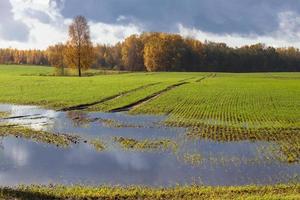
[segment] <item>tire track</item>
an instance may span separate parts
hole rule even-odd
[[[211,74],[205,76],[201,78],[196,80],[195,82],[200,82],[205,79],[209,78],[213,78],[217,76],[216,75],[215,73]]]
[[[153,99],[158,97],[165,93],[178,87],[189,83],[191,83],[187,81],[193,79],[196,77],[193,77],[189,78],[181,80],[178,82],[165,88],[166,89],[161,90],[143,98],[137,101],[124,106],[113,109],[108,112],[111,112],[113,113],[118,112],[123,112],[128,111],[135,107],[147,102],[153,100]],[[195,82],[200,82],[205,79],[214,76],[212,73],[210,76],[206,76],[201,78],[200,80],[196,80]]]
[[[87,109],[88,107],[103,103],[109,101],[123,96],[130,93],[135,92],[139,90],[141,90],[152,86],[160,84],[160,82],[156,82],[158,83],[153,83],[146,85],[144,85],[140,87],[134,89],[119,93],[118,94],[107,97],[98,101],[93,102],[84,104],[63,108],[56,111],[64,111],[62,112],[69,111],[80,110]]]
[[[118,112],[122,112],[131,110],[133,107],[138,106],[141,104],[151,100],[165,93],[182,85],[188,84],[190,82],[178,82],[178,83],[171,85],[162,90],[161,90],[143,98],[137,101],[121,107],[110,110],[109,112],[114,112],[112,113]]]

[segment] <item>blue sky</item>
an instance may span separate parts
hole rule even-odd
[[[147,31],[160,31],[178,33],[184,36],[193,37],[202,41],[208,40],[226,43],[231,46],[240,46],[260,42],[277,47],[286,46],[293,46],[300,47],[300,0],[200,0],[80,0],[0,0],[0,47],[31,48],[45,48],[49,45],[66,40],[68,26],[75,15],[84,15],[89,20],[93,42],[113,44],[132,34],[138,34]]]

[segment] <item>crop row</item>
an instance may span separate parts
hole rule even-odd
[[[166,122],[169,125],[191,127],[201,127],[204,125],[212,131],[217,130],[217,127],[224,127],[224,130],[233,129],[240,130],[255,131],[259,129],[275,130],[285,128],[300,128],[300,112],[298,108],[300,107],[300,81],[296,80],[285,80],[281,81],[264,78],[241,78],[233,76],[231,77],[219,77],[207,79],[199,83],[195,82],[179,87],[144,105],[139,107],[132,111],[137,113],[162,114],[170,114]]]
[[[300,79],[276,79],[272,78],[268,75],[263,76],[251,75],[245,76],[230,74],[219,74],[215,77],[205,79],[200,82],[193,82],[177,88],[146,104],[136,108],[131,112],[136,113],[163,114],[169,115],[165,122],[168,126],[185,127],[189,130],[187,134],[188,138],[203,138],[221,142],[246,140],[259,141],[275,142],[277,154],[282,160],[290,162],[300,161]]]

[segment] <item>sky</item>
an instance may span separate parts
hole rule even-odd
[[[176,33],[186,37],[192,37],[204,41],[224,42],[233,47],[237,47],[259,43],[264,43],[271,46],[278,47],[294,46],[300,48],[300,0],[0,0],[0,48],[13,47],[11,48],[27,49],[31,48],[44,49],[53,44],[66,41],[68,36],[68,27],[76,15],[83,15],[89,20],[92,42],[106,44],[114,44],[133,34],[139,34],[143,32],[154,31]]]

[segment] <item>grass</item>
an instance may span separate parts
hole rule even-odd
[[[288,139],[289,133],[293,133],[293,141],[296,141],[292,148],[287,148],[286,141],[281,145],[282,153],[292,151],[293,155],[286,156],[288,160],[299,160],[300,101],[300,73],[252,73],[244,74],[216,73],[178,73],[174,72],[152,73],[132,73],[101,75],[80,78],[76,77],[58,77],[44,76],[53,73],[53,69],[47,67],[4,65],[0,65],[0,102],[9,103],[42,105],[46,107],[59,108],[95,102],[116,95],[120,95],[107,101],[88,107],[88,111],[108,111],[131,104],[181,81],[186,81],[186,84],[162,93],[152,99],[134,107],[129,113],[134,114],[145,114],[168,115],[165,123],[170,126],[187,127],[191,130],[189,136],[197,136],[201,138],[212,139],[220,141],[259,140],[267,137],[277,141],[282,140],[282,135]],[[102,122],[115,127],[123,125],[108,121]],[[77,124],[85,121],[75,120]]]
[[[98,151],[104,151],[105,149],[104,143],[99,139],[92,139],[91,141],[90,139],[90,144]]]
[[[271,129],[281,128],[300,127],[300,113],[298,108],[300,107],[300,79],[293,79],[275,80],[261,74],[251,74],[247,75],[243,74],[217,74],[216,78],[207,78],[199,83],[195,82],[181,86],[142,106],[136,108],[132,113],[146,113],[169,114],[167,124],[178,126],[184,126],[203,127],[201,126],[214,127],[219,126],[231,128],[245,128],[250,131],[260,128],[273,128]]]
[[[0,102],[4,103],[27,104],[40,105],[53,108],[60,108],[98,101],[107,97],[150,84],[161,82],[163,80],[164,84],[173,83],[196,75],[192,73],[185,73],[181,74],[175,73],[159,73],[145,76],[145,73],[132,73],[108,75],[100,75],[89,77],[84,77],[80,78],[76,77],[63,77],[45,76],[45,75],[53,73],[53,69],[48,67],[22,66],[8,65],[0,65]],[[126,101],[122,103],[126,105]],[[42,73],[44,76],[40,76]]]
[[[89,69],[87,70],[82,71],[82,76],[86,77],[98,75],[106,75],[119,74],[130,73],[126,71],[106,70],[108,69]],[[77,69],[75,69],[65,68],[63,74],[61,70],[62,69],[55,69],[54,72],[47,74],[42,74],[40,75],[53,76],[66,76],[64,77],[72,76],[76,77],[78,76],[78,72]]]
[[[149,139],[143,140],[137,140],[130,138],[118,137],[114,137],[114,141],[120,144],[123,149],[130,150],[140,150],[144,151],[155,150],[166,150],[170,149],[172,150],[176,150],[177,146],[177,145],[175,142],[168,139],[152,140],[147,140]]]
[[[128,123],[126,121],[126,123],[118,121],[119,120],[112,119],[98,118],[97,121],[101,123],[104,126],[110,128],[142,128],[145,126],[139,125]]]
[[[165,124],[171,126],[188,127],[189,131],[187,136],[194,139],[201,138],[225,142],[227,141],[256,140],[277,141],[282,157],[289,162],[298,162],[300,155],[300,109],[300,73],[252,73],[244,74],[216,73],[178,73],[174,72],[152,73],[134,73],[99,75],[88,77],[60,77],[46,76],[53,73],[53,69],[47,67],[4,65],[0,65],[0,102],[9,103],[42,105],[46,107],[59,108],[96,102],[114,96],[116,97],[91,106],[86,110],[93,111],[108,111],[131,104],[154,94],[174,84],[184,81],[188,83],[166,91],[145,102],[139,104],[129,111],[130,114],[145,114],[168,115]],[[110,127],[124,127],[125,125],[109,120],[98,120]],[[77,116],[75,111],[73,121],[78,124],[87,123],[84,117]],[[100,72],[91,72],[95,74]]]
[[[3,118],[10,116],[9,115],[9,113],[7,112],[0,112],[0,119]]]
[[[237,74],[225,74],[219,73],[215,76],[204,79],[199,82],[191,82],[168,92],[151,101],[134,108],[130,113],[135,114],[163,114],[168,116],[165,122],[168,126],[185,127],[189,129],[187,136],[194,139],[207,139],[222,142],[248,140],[253,141],[274,141],[278,144],[276,150],[280,160],[291,163],[300,161],[300,73],[277,73]]]
[[[50,133],[45,131],[41,131],[33,130],[29,128],[11,125],[0,125],[0,136],[4,137],[7,136],[12,136],[24,138],[29,139],[31,139],[35,141],[44,143],[53,144],[60,147],[66,147],[70,145],[72,143],[77,142],[78,138],[74,136],[63,134],[58,134]]]
[[[275,159],[279,160],[283,162],[294,163],[300,161],[300,140],[299,129],[285,128],[287,129],[258,129],[255,131],[247,131],[247,129],[237,129],[234,131],[218,126],[213,129],[199,128],[193,129],[186,133],[187,138],[192,139],[204,139],[216,141],[221,142],[226,142],[251,141],[263,141],[271,143],[275,143],[270,150],[273,156],[268,159]]]
[[[150,95],[151,94],[161,90],[169,86],[172,82],[168,82],[166,83],[158,83],[149,87],[144,88],[135,92],[124,95],[120,98],[116,98],[102,104],[96,105],[90,108],[90,110],[95,111],[109,111],[120,107],[125,106],[129,104],[137,101]]]
[[[28,200],[35,200],[39,199],[48,200],[69,199],[67,200],[99,199],[113,200],[114,199],[141,200],[139,199],[150,200],[172,199],[176,200],[182,199],[218,199],[222,200],[241,199],[241,200],[248,199],[258,199],[262,200],[281,199],[291,200],[300,198],[300,185],[285,185],[263,186],[254,186],[216,187],[194,186],[188,186],[168,188],[151,188],[139,186],[123,187],[113,187],[105,186],[97,187],[75,186],[21,186],[14,188],[0,188],[0,197],[3,199]]]
[[[251,73],[245,74],[213,73],[127,73],[121,74],[112,72],[94,71],[87,72],[85,77],[56,77],[52,68],[31,66],[0,65],[0,103],[28,104],[39,105],[57,109],[96,102],[108,98],[109,100],[88,107],[87,111],[108,111],[126,106],[157,93],[174,84],[184,81],[188,83],[159,94],[154,98],[139,104],[129,111],[130,114],[143,114],[166,115],[165,124],[169,126],[182,127],[187,127],[186,139],[191,140],[205,139],[218,142],[257,141],[263,141],[275,143],[270,149],[263,149],[262,151],[271,151],[271,155],[284,162],[293,163],[300,163],[300,73]],[[25,186],[14,188],[0,188],[0,194],[3,199],[164,199],[300,199],[300,185],[276,185],[272,186],[211,187],[191,186],[170,188],[124,187],[42,186]],[[66,136],[31,130],[26,128],[1,126],[0,130],[1,136],[11,135],[62,146],[66,146],[76,139]],[[116,137],[113,139],[125,150],[149,151],[154,150],[175,150],[179,146],[171,139],[148,140],[138,140],[130,138]],[[75,111],[67,113],[70,119],[79,126],[84,125],[90,122],[85,113]],[[190,154],[184,154],[183,159],[187,164],[199,165],[207,159],[197,152]],[[140,128],[109,119],[98,119],[99,123],[112,128]],[[100,139],[88,141],[98,151],[103,151],[106,147]],[[224,162],[232,161],[237,162],[235,158],[224,157]],[[5,117],[7,113],[0,113],[0,118]]]
[[[202,156],[200,153],[187,153],[183,155],[183,158],[184,162],[190,164],[194,166],[200,165],[202,162],[203,157]]]
[[[4,64],[0,65],[0,76],[42,76],[51,75],[53,74],[55,70],[51,67],[32,66],[30,65],[2,65]]]

